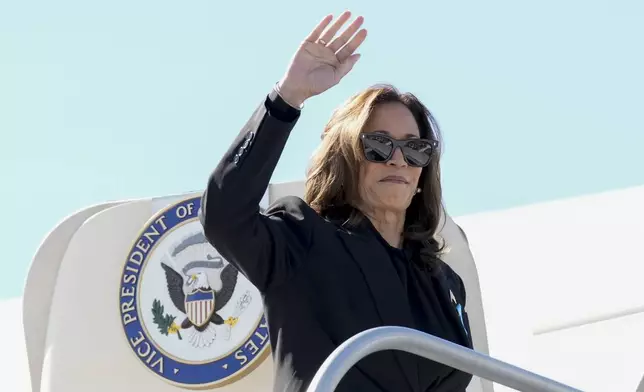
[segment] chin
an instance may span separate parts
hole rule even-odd
[[[384,209],[392,211],[399,211],[401,212],[406,211],[410,204],[410,200],[407,198],[402,197],[393,199],[391,198],[382,200],[382,205]]]

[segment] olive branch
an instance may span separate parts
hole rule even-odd
[[[176,325],[174,321],[176,317],[171,315],[167,313],[164,316],[164,307],[158,299],[154,299],[152,307],[153,321],[157,326],[161,334],[168,336],[173,333],[177,334],[179,340],[183,340],[180,333],[180,327]]]

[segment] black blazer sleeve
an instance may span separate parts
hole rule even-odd
[[[259,204],[268,187],[272,175],[284,148],[290,133],[299,118],[299,110],[289,107],[275,93],[271,93],[256,109],[210,176],[207,187],[203,195],[199,215],[207,239],[223,257],[238,268],[260,291],[265,292],[272,286],[287,280],[294,272],[299,262],[305,258],[310,243],[311,229],[304,220],[307,210],[304,201],[298,198],[288,198],[274,205],[265,213],[260,213]]]

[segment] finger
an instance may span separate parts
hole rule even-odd
[[[327,43],[331,41],[335,35],[346,21],[351,17],[351,11],[344,11],[338,18],[320,37],[319,39]]]
[[[342,78],[352,70],[352,69],[359,59],[361,55],[359,54],[354,54],[350,56],[343,62],[342,62],[338,68],[340,78]]]
[[[331,41],[328,46],[334,52],[336,52],[345,45],[348,41],[358,30],[363,23],[364,19],[362,16],[357,17],[342,34]]]
[[[329,14],[321,20],[318,24],[305,39],[305,41],[314,42],[318,39],[324,30],[333,18],[333,15]]]
[[[346,61],[357,49],[364,41],[367,35],[367,29],[361,29],[358,33],[353,36],[349,41],[336,55],[337,59],[342,63]]]

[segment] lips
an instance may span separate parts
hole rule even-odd
[[[404,177],[400,176],[395,176],[391,175],[393,176],[388,176],[380,180],[380,182],[394,183],[401,184],[407,184],[409,183]]]

